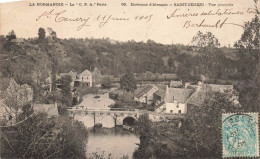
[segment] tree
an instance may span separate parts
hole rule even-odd
[[[102,83],[101,84],[103,88],[110,88],[112,86],[112,82],[110,77],[105,77],[102,79]]]
[[[24,112],[20,117],[17,125],[2,127],[0,131],[1,137],[1,157],[6,158],[66,158],[86,158],[86,152],[87,132],[84,125],[67,117],[48,118],[46,113],[42,113],[36,114],[32,114],[28,117],[29,113]]]
[[[238,50],[239,48],[238,59],[239,57],[238,62],[239,63],[238,67],[238,71],[243,81],[241,86],[239,88],[241,105],[248,111],[260,111],[260,97],[259,99],[260,91],[259,93],[260,85],[259,81],[260,77],[260,65],[259,61],[260,43],[260,23],[258,15],[256,15],[250,22],[246,22],[245,24],[244,31],[240,38],[234,45]]]
[[[240,39],[233,46],[239,49],[239,61],[240,65],[239,70],[244,80],[248,79],[252,80],[256,79],[257,76],[260,70],[259,69],[259,60],[260,40],[260,25],[259,18],[257,15],[250,21],[252,22],[246,22],[245,25],[243,34],[242,34]]]
[[[39,28],[38,33],[38,38],[39,40],[43,40],[44,39],[46,35],[44,34],[46,33],[44,28]]]
[[[199,60],[200,68],[204,76],[206,76],[206,78],[216,78],[217,73],[214,71],[218,70],[221,65],[219,60],[221,56],[219,46],[220,48],[220,44],[217,38],[210,32],[208,32],[204,34],[203,33],[199,31],[196,36],[195,35],[192,39],[191,45],[195,47],[196,47],[196,51],[198,52],[200,61]]]
[[[184,81],[190,81],[192,78],[191,72],[193,68],[192,66],[191,59],[190,61],[191,57],[189,57],[189,55],[184,54],[180,54],[177,58],[180,63],[178,67],[177,74],[178,78],[179,77]]]
[[[201,158],[208,158],[214,157],[221,158],[222,153],[221,136],[221,129],[222,125],[221,120],[221,113],[235,112],[239,112],[243,111],[239,103],[237,103],[237,94],[233,92],[224,93],[216,92],[208,92],[205,99],[204,104],[199,107],[195,107],[193,110],[188,113],[187,120],[183,129],[188,131],[192,147],[186,147],[186,149],[190,149],[190,152],[196,153],[192,156],[198,156]]]
[[[71,76],[64,76],[62,77],[61,78],[61,96],[62,94],[61,102],[67,106],[71,106],[72,102],[71,86],[72,79]]]
[[[9,42],[14,39],[16,39],[16,35],[14,31],[15,30],[11,30],[11,33],[10,31],[6,37]]]
[[[192,39],[191,45],[194,46],[201,48],[210,47],[219,47],[220,45],[220,43],[219,43],[217,38],[210,32],[208,32],[204,34],[203,33],[199,31]]]
[[[174,61],[173,57],[169,57],[168,62],[168,66],[172,68],[173,66],[174,68]]]
[[[129,74],[125,74],[120,80],[120,87],[123,91],[124,90],[128,92],[132,92],[137,89],[137,83],[135,78],[133,74],[131,73],[127,73]]]
[[[147,114],[143,114],[139,117],[137,125],[136,130],[140,137],[140,144],[138,149],[134,154],[134,158],[139,159],[146,159],[150,158],[153,154],[153,150],[151,146],[152,132],[152,123],[149,118],[149,114],[145,113]]]

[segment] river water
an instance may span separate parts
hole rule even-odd
[[[79,115],[76,120],[82,121],[88,129],[87,155],[90,159],[91,157],[96,158],[94,154],[103,155],[103,158],[120,159],[124,157],[124,156],[128,156],[128,159],[132,159],[134,151],[138,148],[139,137],[132,133],[128,131],[122,129],[122,127],[115,127],[115,122],[113,118],[109,116],[103,119],[102,124],[103,128],[94,128],[94,123],[93,118],[85,115]],[[107,106],[115,104],[114,100],[110,99],[108,93],[100,93],[98,94],[88,94],[83,97],[83,101],[78,106],[84,106],[84,108],[94,107],[99,108],[110,108]],[[95,98],[98,96],[100,98]],[[107,92],[109,91],[111,90],[107,90]]]
[[[96,153],[100,155],[104,155],[104,158],[119,159],[123,158],[123,156],[128,156],[128,159],[129,159],[133,158],[133,154],[136,149],[138,148],[139,138],[139,137],[134,134],[129,132],[122,129],[122,127],[119,127],[115,128],[109,128],[111,129],[105,128],[95,128],[89,129],[88,133],[87,152],[87,156],[92,156],[93,158],[93,153]]]

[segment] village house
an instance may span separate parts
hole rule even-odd
[[[83,84],[85,84],[89,87],[92,87],[93,82],[92,77],[92,73],[88,70],[83,71],[80,75],[79,73],[79,77],[77,81],[78,81]]]
[[[154,94],[154,104],[157,105],[164,101],[165,97],[166,89],[167,86],[162,84],[155,84],[155,85],[158,89]]]
[[[155,85],[151,84],[149,84],[135,94],[134,99],[134,101],[141,103],[150,105],[151,104],[154,102],[154,93],[159,90],[158,89]]]
[[[166,87],[166,92],[164,101],[158,105],[155,106],[155,112],[159,113],[174,114],[186,114],[187,112],[187,101],[194,91],[194,89],[176,88],[170,88]]]

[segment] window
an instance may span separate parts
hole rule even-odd
[[[179,104],[177,104],[176,108],[179,108]]]
[[[173,102],[174,100],[174,95],[173,97]]]
[[[83,78],[82,76],[82,80],[83,82]]]
[[[178,110],[178,114],[181,114],[181,110]]]
[[[173,110],[170,110],[170,113],[173,113]]]

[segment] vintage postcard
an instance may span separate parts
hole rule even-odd
[[[11,2],[0,1],[0,158],[9,159],[19,158],[42,159],[173,159],[208,159],[231,158],[259,158],[260,68],[260,0],[254,0],[96,0],[11,0]]]

